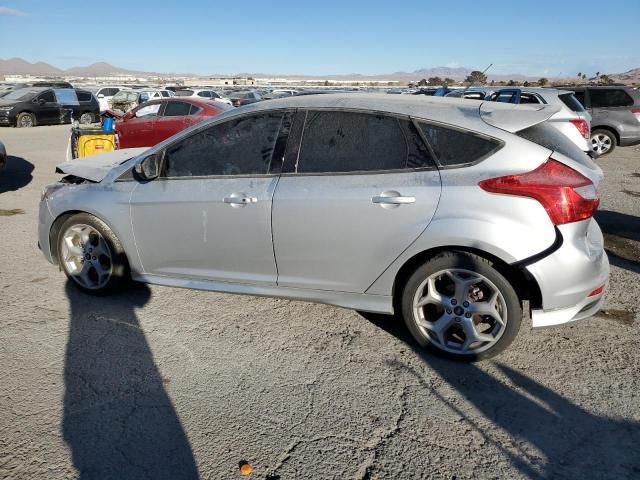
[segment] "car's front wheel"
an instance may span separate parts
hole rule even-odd
[[[615,135],[611,132],[607,130],[601,129],[595,129],[591,134],[591,145],[593,151],[601,156],[611,153],[615,149],[616,145],[616,139]]]
[[[27,112],[23,112],[18,114],[16,118],[16,126],[19,128],[28,128],[36,126],[36,120],[33,114]]]
[[[128,264],[124,250],[119,240],[108,226],[102,221],[93,215],[82,213],[67,218],[60,227],[57,242],[58,260],[67,277],[72,280],[77,287],[88,293],[98,295],[122,289],[129,282],[130,276]]]
[[[465,252],[445,252],[432,258],[415,270],[406,283],[401,300],[402,313],[406,324],[413,337],[423,347],[451,358],[474,361],[491,357],[503,351],[516,338],[522,319],[522,310],[519,299],[512,285],[494,266],[490,261],[477,255]]]

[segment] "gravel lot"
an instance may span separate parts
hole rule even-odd
[[[79,293],[66,283],[64,275],[46,262],[36,247],[37,208],[42,186],[55,180],[54,165],[64,159],[69,126],[0,130],[10,156],[0,184],[0,479],[125,479],[240,479],[239,461],[253,465],[252,479],[557,478],[640,478],[640,367],[638,298],[640,290],[640,147],[620,148],[599,162],[606,174],[598,217],[605,232],[612,265],[611,284],[605,314],[573,325],[532,332],[527,322],[509,351],[494,360],[467,366],[416,352],[404,329],[391,319],[321,305],[141,285],[118,297],[94,298]]]

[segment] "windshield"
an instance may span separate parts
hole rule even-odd
[[[2,98],[6,100],[17,100],[19,101],[28,100],[36,96],[40,91],[36,90],[26,89],[18,89],[20,90],[15,90],[8,93]]]

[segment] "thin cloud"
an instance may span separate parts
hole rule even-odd
[[[14,9],[0,6],[0,16],[7,16],[24,17],[28,16],[28,14],[19,10]]]

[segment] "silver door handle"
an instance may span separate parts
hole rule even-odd
[[[377,204],[396,205],[410,204],[415,203],[416,200],[415,197],[405,196],[384,196],[376,196],[372,197],[372,202]]]
[[[223,202],[232,206],[244,206],[253,203],[257,203],[257,197],[251,197],[241,194],[232,194],[228,197],[224,197]]]

